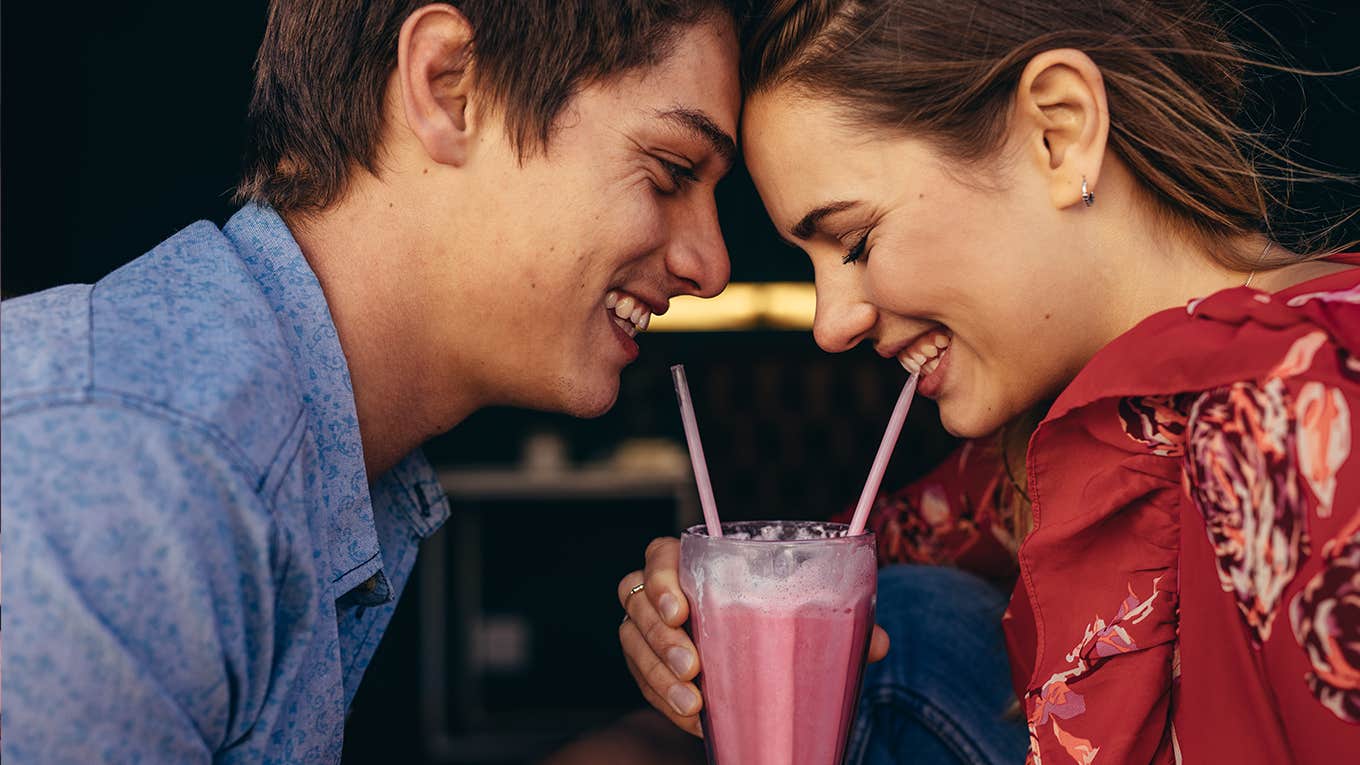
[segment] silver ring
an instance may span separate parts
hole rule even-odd
[[[630,616],[627,611],[627,606],[631,598],[638,593],[645,589],[645,582],[640,582],[640,583],[631,588],[625,596],[622,604],[625,614],[622,620],[621,625],[626,623],[630,620]]]
[[[641,582],[630,589],[628,593],[625,597],[623,603],[624,610],[626,611],[628,603],[633,596],[645,589],[645,582]]]

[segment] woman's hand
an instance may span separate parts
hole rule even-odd
[[[657,538],[647,546],[644,569],[627,574],[619,583],[618,596],[628,616],[618,630],[628,668],[648,702],[680,728],[702,738],[699,716],[702,700],[694,681],[699,672],[698,653],[683,627],[689,616],[688,604],[678,584],[680,541],[675,538]],[[883,659],[889,648],[888,635],[875,625],[869,650],[869,662]]]

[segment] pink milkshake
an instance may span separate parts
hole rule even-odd
[[[699,652],[702,670],[699,681],[704,697],[703,721],[710,762],[719,765],[838,765],[842,760],[858,696],[873,617],[876,588],[876,561],[872,534],[844,537],[845,525],[801,522],[723,523],[724,537],[710,539],[700,526],[682,535],[681,584],[692,608],[690,630]]]

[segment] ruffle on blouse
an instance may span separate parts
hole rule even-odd
[[[1178,462],[1143,451],[1136,442],[1086,430],[1084,417],[1071,417],[1043,428],[1032,443],[1030,484],[1037,526],[1020,549],[1022,593],[1012,603],[1012,620],[1017,627],[1031,624],[1032,649],[1026,654],[1023,635],[1012,638],[1013,654],[1033,657],[1033,664],[1015,678],[1027,710],[1034,752],[1060,747],[1080,763],[1102,748],[1117,761],[1153,762],[1160,742],[1138,739],[1143,727],[1112,724],[1111,718],[1131,713],[1168,720],[1177,623],[1179,514],[1183,496]],[[1088,475],[1082,484],[1057,481],[1059,475]],[[1048,448],[1046,444],[1081,444],[1081,449]],[[1110,738],[1122,733],[1132,734],[1126,741]]]

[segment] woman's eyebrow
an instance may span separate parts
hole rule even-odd
[[[659,117],[700,138],[706,142],[724,165],[723,174],[732,167],[737,158],[737,150],[734,138],[721,128],[717,124],[710,116],[701,110],[678,107],[657,113]]]
[[[834,201],[822,205],[805,214],[791,230],[792,235],[798,239],[806,241],[817,231],[822,220],[828,216],[854,207],[860,203],[856,201]]]

